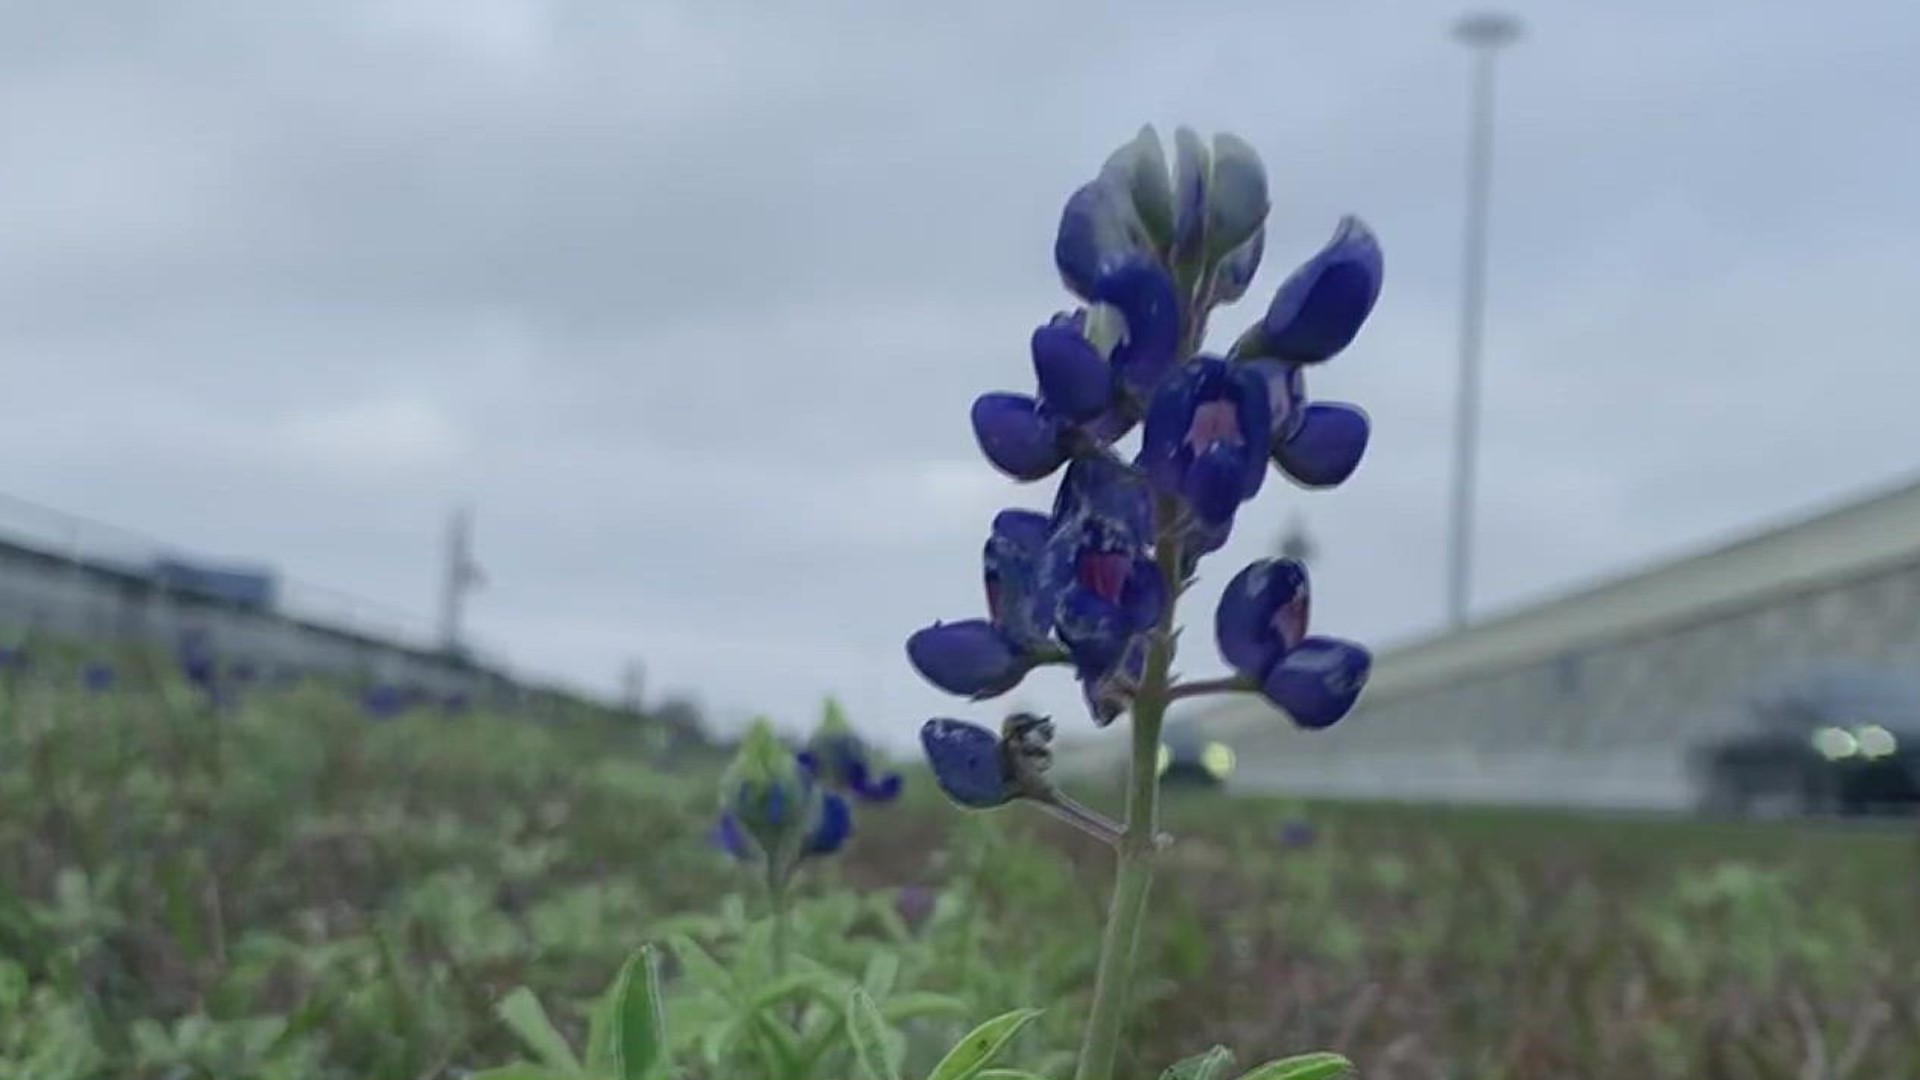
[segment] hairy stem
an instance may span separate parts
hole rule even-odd
[[[1146,910],[1158,840],[1158,754],[1162,724],[1171,689],[1171,670],[1174,657],[1174,604],[1170,601],[1151,639],[1144,674],[1134,696],[1131,711],[1132,749],[1126,805],[1126,824],[1119,848],[1116,878],[1098,966],[1092,1006],[1085,1030],[1075,1080],[1111,1080],[1131,985],[1140,927]],[[1180,578],[1179,506],[1171,499],[1160,495],[1155,502],[1156,552],[1159,570],[1173,597]]]
[[[1167,698],[1170,702],[1189,698],[1221,694],[1251,692],[1259,689],[1256,683],[1242,676],[1235,675],[1202,680],[1183,681],[1170,687]]]

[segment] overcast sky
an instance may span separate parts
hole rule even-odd
[[[474,639],[528,668],[611,690],[627,657],[644,657],[654,691],[693,693],[724,718],[760,710],[797,729],[831,690],[873,735],[902,746],[928,713],[994,718],[921,684],[901,646],[917,625],[980,612],[979,549],[993,511],[1051,497],[1002,479],[976,455],[966,410],[984,389],[1030,389],[1029,331],[1067,303],[1049,259],[1061,199],[1143,122],[1239,132],[1266,156],[1276,202],[1257,296],[1215,319],[1222,345],[1348,210],[1369,220],[1386,248],[1387,284],[1370,328],[1310,388],[1369,409],[1376,440],[1356,479],[1332,494],[1269,485],[1190,603],[1189,669],[1212,670],[1211,606],[1221,583],[1301,514],[1316,541],[1316,626],[1383,646],[1431,631],[1441,619],[1466,129],[1466,58],[1443,33],[1455,6],[1412,2],[732,3],[709,0],[155,0],[149,3],[0,0],[0,490],[419,612],[433,610],[444,512],[471,498],[488,586],[470,607]],[[1502,61],[1476,609],[1489,612],[1870,490],[1920,469],[1914,366],[1920,335],[1919,8],[1905,0],[1834,4],[1520,4],[1530,36]],[[1083,721],[1068,677],[1048,671],[1010,698]]]

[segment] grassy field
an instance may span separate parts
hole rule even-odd
[[[515,986],[532,987],[569,1039],[584,1032],[586,1003],[642,940],[694,942],[725,961],[758,930],[755,884],[709,846],[714,763],[651,761],[644,733],[599,719],[539,722],[425,713],[374,723],[325,687],[258,695],[215,715],[183,690],[91,694],[15,682],[0,695],[0,1077],[17,1080],[453,1078],[527,1053],[495,1010]],[[1126,1073],[1141,1078],[1219,1041],[1250,1061],[1306,1049],[1341,1050],[1370,1078],[1636,1078],[1898,1080],[1920,1077],[1920,835],[1911,829],[1704,825],[1400,807],[1341,807],[1179,795],[1168,808],[1177,842],[1160,873]],[[1017,1046],[1020,1064],[1057,1076],[1068,1065],[1091,976],[1110,868],[1104,850],[1023,811],[961,816],[914,773],[901,803],[861,812],[850,849],[806,873],[795,938],[799,953],[828,967],[872,974],[881,951],[912,1074],[973,1022],[1023,1004],[1048,1009]],[[676,968],[666,978],[678,1076],[748,1080],[708,999]]]

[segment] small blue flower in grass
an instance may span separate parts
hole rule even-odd
[[[803,770],[830,791],[848,794],[865,802],[878,803],[891,801],[899,796],[904,780],[896,773],[883,773],[872,749],[851,729],[838,702],[830,697],[824,705],[821,723],[798,758]]]
[[[93,662],[86,665],[81,671],[81,680],[84,687],[90,692],[99,693],[112,689],[115,681],[115,672],[111,665],[101,662]]]
[[[1332,725],[1351,710],[1370,673],[1371,657],[1365,648],[1339,639],[1308,636],[1310,592],[1305,566],[1295,559],[1279,558],[1253,562],[1229,582],[1216,611],[1216,639],[1223,658],[1302,728],[1317,729]]]
[[[194,629],[183,632],[178,638],[176,650],[176,661],[183,677],[191,684],[210,693],[214,691],[218,682],[218,661],[210,638],[204,630]]]
[[[361,697],[361,710],[371,718],[382,720],[392,719],[406,712],[410,704],[406,692],[395,686],[381,684],[366,688]]]
[[[1185,498],[1201,521],[1214,525],[1230,520],[1240,504],[1258,493],[1266,474],[1272,427],[1268,384],[1261,372],[1217,358],[1201,357],[1191,362],[1162,384],[1147,415],[1141,451],[1137,463],[1161,490]]]
[[[720,816],[709,839],[717,846],[742,861],[765,862],[772,877],[783,882],[804,859],[831,854],[843,846],[851,834],[852,818],[846,799],[825,790],[776,737],[769,724],[758,720],[743,739],[739,752],[720,780]]]
[[[0,646],[0,672],[15,672],[28,670],[29,665],[29,656],[24,646]]]
[[[1301,850],[1313,846],[1317,838],[1315,829],[1308,821],[1292,820],[1283,824],[1279,830],[1276,838],[1281,847],[1290,850]]]

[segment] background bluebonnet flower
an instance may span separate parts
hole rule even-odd
[[[1231,579],[1216,611],[1216,639],[1222,656],[1232,668],[1257,684],[1261,692],[1302,727],[1317,729],[1331,725],[1349,712],[1370,674],[1371,655],[1359,645],[1333,638],[1308,636],[1310,592],[1305,566],[1292,558],[1256,560]]]
[[[87,664],[81,671],[81,684],[89,691],[97,693],[109,690],[113,687],[115,680],[115,673],[112,665],[98,661]]]
[[[720,787],[720,815],[713,833],[713,841],[740,860],[765,861],[773,878],[784,880],[804,859],[836,852],[850,836],[852,825],[850,808],[844,799],[821,788],[786,747],[782,745],[766,720],[759,720],[749,729],[735,758],[722,776]]]
[[[209,692],[214,690],[218,679],[217,658],[210,638],[204,630],[191,629],[180,633],[176,643],[176,663],[183,677],[191,684]]]
[[[1276,835],[1276,839],[1281,847],[1290,850],[1301,850],[1312,847],[1317,839],[1316,831],[1310,822],[1302,820],[1292,820],[1282,824]]]
[[[397,687],[384,684],[377,684],[364,690],[361,697],[361,709],[369,717],[384,720],[396,717],[407,711],[409,704],[406,694]]]
[[[830,697],[824,704],[822,721],[798,757],[799,763],[809,776],[831,792],[847,794],[869,803],[889,802],[898,797],[903,787],[903,778],[897,773],[884,772],[873,749],[851,729],[838,702]]]
[[[918,929],[932,914],[938,899],[938,894],[934,888],[919,884],[902,885],[895,891],[894,909],[909,929]]]

